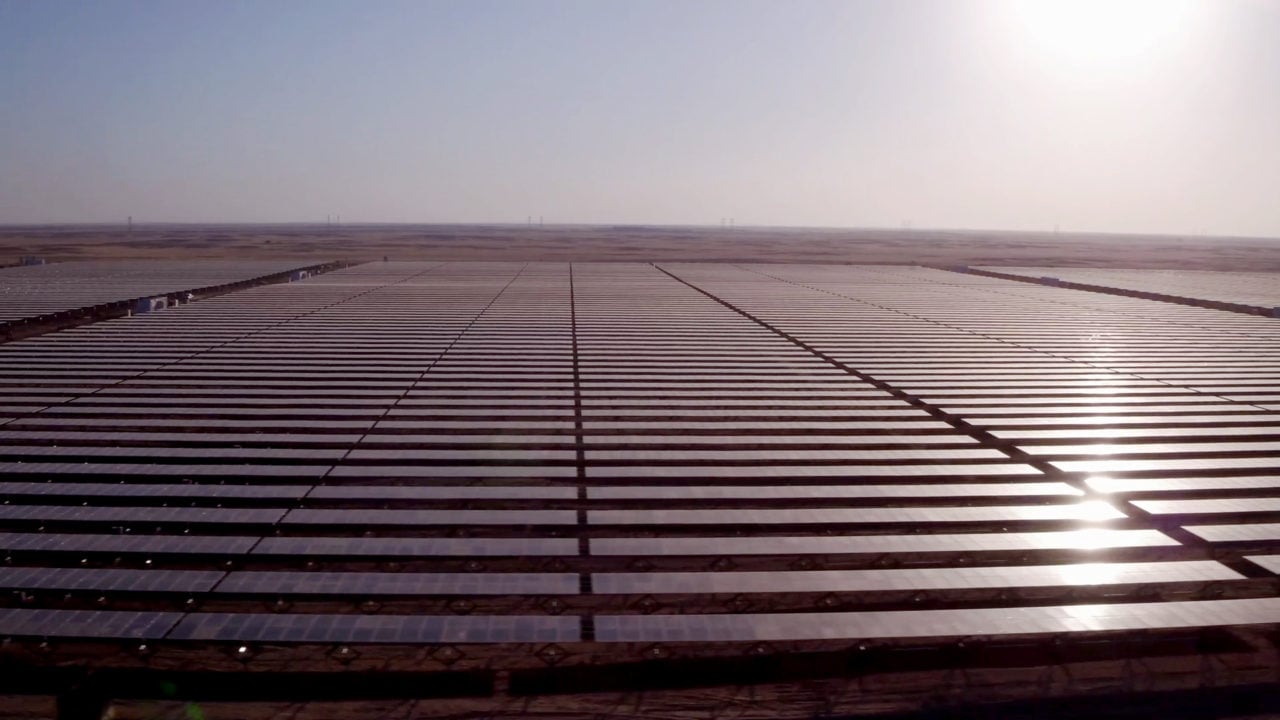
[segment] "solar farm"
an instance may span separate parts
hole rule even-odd
[[[208,265],[135,261],[114,274],[95,262],[0,269],[0,319],[17,324],[75,309],[78,318],[0,344],[0,698],[50,699],[60,718],[154,717],[152,701],[200,702],[202,717],[253,717],[244,704],[309,698],[412,705],[421,716],[489,712],[637,716],[654,707],[776,718],[914,712],[955,704],[1079,698],[1269,687],[1280,672],[1280,351],[1280,277],[1261,273],[837,264],[374,262],[351,265],[277,261]],[[190,292],[194,302],[98,316],[93,307],[136,308],[137,298]]]
[[[231,261],[203,260],[198,262],[182,261],[151,261],[144,263],[121,261],[79,261],[9,267],[0,272],[0,337],[7,340],[89,322],[158,309],[259,284],[289,279],[299,279],[331,267],[302,261]]]

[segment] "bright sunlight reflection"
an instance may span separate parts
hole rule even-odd
[[[1086,501],[1078,504],[1078,508],[1080,512],[1079,518],[1084,521],[1089,522],[1109,520],[1125,516],[1109,504],[1103,501]]]
[[[1107,563],[1084,563],[1080,564],[1065,565],[1058,568],[1063,580],[1073,585],[1092,585],[1112,583],[1116,581],[1120,573],[1120,568],[1113,564]]]
[[[1194,22],[1192,11],[1198,3],[1194,0],[1015,0],[1014,6],[1020,21],[1035,44],[1076,64],[1112,63],[1136,57],[1148,51]]]
[[[1124,541],[1121,532],[1115,530],[1098,528],[1085,528],[1080,530],[1070,531],[1068,535],[1070,547],[1081,550],[1096,550],[1114,547]]]
[[[1111,477],[1107,475],[1094,475],[1086,478],[1085,482],[1094,490],[1098,492],[1107,493],[1113,492],[1117,482]]]

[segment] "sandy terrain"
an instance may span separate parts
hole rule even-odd
[[[405,225],[350,225],[332,228],[321,225],[156,225],[137,226],[131,233],[122,226],[0,226],[0,264],[11,264],[23,255],[38,255],[51,261],[98,258],[275,258],[351,259],[532,260],[721,261],[1007,265],[1042,265],[1280,271],[1280,239],[871,229],[737,228],[639,226]]]

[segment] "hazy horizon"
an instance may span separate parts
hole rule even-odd
[[[468,228],[539,229],[616,229],[730,231],[791,231],[805,233],[840,233],[903,234],[917,237],[930,234],[949,235],[1008,235],[1022,237],[1141,237],[1198,240],[1260,240],[1280,243],[1280,236],[1149,232],[1125,232],[1094,230],[1059,230],[964,227],[930,227],[852,226],[741,224],[732,225],[684,223],[562,222],[494,221],[354,221],[328,222],[324,220],[228,221],[141,220],[136,218],[122,220],[10,223],[0,223],[0,229],[26,230],[36,228],[125,230],[130,227],[135,229],[183,227],[190,228],[247,228],[272,227],[340,230],[345,229],[415,227],[443,228],[458,227]]]
[[[344,224],[524,224],[529,215],[548,224],[710,226],[732,217],[738,226],[893,230],[1022,231],[1276,238],[1280,232],[1280,3],[1252,0],[701,1],[393,2],[58,3],[0,0],[0,225],[125,222],[228,224],[324,223],[327,215],[341,215]]]

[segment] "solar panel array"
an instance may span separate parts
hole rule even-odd
[[[261,278],[312,266],[315,262],[294,260],[106,261],[95,260],[0,268],[0,323],[26,319],[123,301],[185,292]]]
[[[689,643],[688,654],[757,642],[825,642],[1152,630],[1280,622],[1273,582],[1280,553],[1280,322],[1267,318],[914,267],[695,264],[371,263],[293,283],[252,288],[167,312],[97,323],[0,346],[0,589],[0,636],[152,640],[176,643],[518,645],[539,656],[622,654],[657,643]]]
[[[1280,307],[1280,287],[1276,286],[1276,273],[1187,270],[1135,270],[1097,268],[1016,267],[988,266],[979,269],[1033,278],[1053,278],[1064,281],[1137,292],[1156,293],[1169,296],[1266,308]]]

